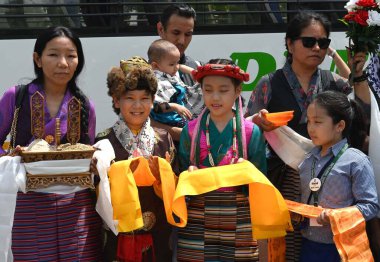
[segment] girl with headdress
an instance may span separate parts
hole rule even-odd
[[[266,172],[265,146],[263,137],[258,127],[250,121],[246,121],[242,116],[241,94],[243,81],[248,81],[249,75],[243,71],[229,60],[221,59],[216,59],[192,72],[197,81],[201,83],[204,100],[206,108],[200,116],[186,125],[181,134],[179,153],[180,167],[182,171],[227,165],[237,163],[239,158],[247,159],[252,163],[262,172]],[[237,187],[223,187],[207,193],[189,197],[187,205],[188,214],[187,227],[179,229],[178,238],[178,261],[231,261],[240,260],[258,261],[258,252],[257,241],[253,239],[248,198],[244,192],[245,185]]]
[[[148,157],[157,156],[165,158],[173,164],[175,149],[171,136],[167,131],[151,126],[149,117],[157,87],[157,81],[152,70],[143,58],[135,57],[126,61],[121,61],[121,66],[112,68],[107,77],[108,94],[113,98],[113,108],[119,118],[113,126],[97,135],[96,140],[108,139],[114,148],[116,162],[140,156]],[[141,206],[142,215],[144,223],[143,228],[129,232],[119,232],[118,237],[109,229],[105,229],[105,236],[104,261],[170,261],[172,255],[169,245],[169,239],[171,232],[171,227],[167,222],[162,199],[152,186],[138,186],[138,196]],[[158,167],[151,167],[152,174]]]

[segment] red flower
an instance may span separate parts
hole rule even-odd
[[[345,15],[343,19],[348,22],[350,21],[354,21],[355,13],[356,12],[350,12],[346,15]]]
[[[346,15],[344,16],[344,20],[348,22],[351,21],[353,21],[362,26],[368,26],[367,22],[366,22],[368,18],[368,11],[366,10],[357,10],[354,12],[350,12]]]
[[[359,6],[369,8],[375,8],[377,5],[375,1],[373,0],[358,0],[360,1],[356,2],[356,5]]]
[[[351,21],[353,21],[362,26],[368,26],[367,22],[366,22],[368,18],[368,11],[366,10],[357,10],[354,12],[350,12],[346,15],[344,16],[344,20],[348,22]]]
[[[355,22],[363,26],[368,26],[367,22],[368,16],[368,11],[366,10],[358,10],[357,9],[356,14],[353,19],[354,19]]]

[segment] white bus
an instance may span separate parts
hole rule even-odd
[[[81,38],[85,55],[85,67],[79,79],[79,85],[95,104],[97,117],[97,132],[104,130],[113,124],[116,118],[111,105],[111,98],[107,95],[106,76],[109,69],[113,66],[118,66],[120,60],[136,55],[147,57],[148,47],[152,41],[158,38],[155,25],[162,10],[168,1],[121,1],[91,0],[86,1],[72,0],[57,0],[53,1],[41,0],[2,0],[8,2],[0,5],[0,94],[15,84],[27,83],[34,78],[32,55],[36,35],[44,27],[61,24],[70,26]],[[337,19],[342,17],[346,13],[343,7],[347,1],[215,1],[186,1],[198,12],[194,37],[185,54],[201,61],[207,61],[212,58],[231,58],[244,70],[250,73],[251,81],[244,85],[244,96],[248,97],[261,76],[282,67],[285,61],[285,35],[286,23],[290,16],[296,12],[299,7],[310,8],[328,15],[333,24],[332,45],[345,59],[348,42],[343,31],[344,27]],[[327,57],[321,67],[334,71],[335,67],[331,59]]]

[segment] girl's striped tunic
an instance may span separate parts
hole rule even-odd
[[[258,250],[257,241],[252,238],[252,231],[249,206],[246,187],[240,187],[224,188],[201,195],[188,197],[188,222],[186,227],[178,229],[177,261],[258,261]],[[222,132],[219,132],[214,123],[210,121],[209,129],[210,135],[211,152],[216,165],[224,165],[230,163],[232,155],[233,125],[231,120]],[[243,121],[245,132],[247,152],[247,158],[258,168],[265,173],[266,167],[265,146],[263,137],[258,127],[247,121]],[[190,164],[191,136],[194,132],[196,120],[190,122],[182,131],[179,150],[179,158],[182,170],[186,170]],[[200,123],[200,137],[197,145],[199,154],[199,168],[211,167],[207,155],[207,149],[205,133],[205,113]],[[238,140],[242,135],[238,133]]]

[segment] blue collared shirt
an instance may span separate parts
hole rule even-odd
[[[367,156],[359,150],[352,148],[348,148],[337,161],[327,177],[318,195],[318,204],[324,208],[341,208],[356,205],[363,215],[366,221],[375,217],[379,209],[377,193],[374,176],[373,168]],[[321,157],[321,147],[315,147],[306,157],[299,167],[301,186],[301,203],[307,203],[311,191],[309,187],[309,183],[312,177],[312,171],[313,161],[315,161],[315,177],[319,174],[324,165],[332,158],[335,157],[347,142],[346,138],[342,140],[330,148],[325,156]],[[333,243],[333,236],[330,225],[327,226],[315,227],[306,226],[301,232],[304,237],[310,240],[321,243]],[[311,205],[313,202],[313,198],[311,198]]]

